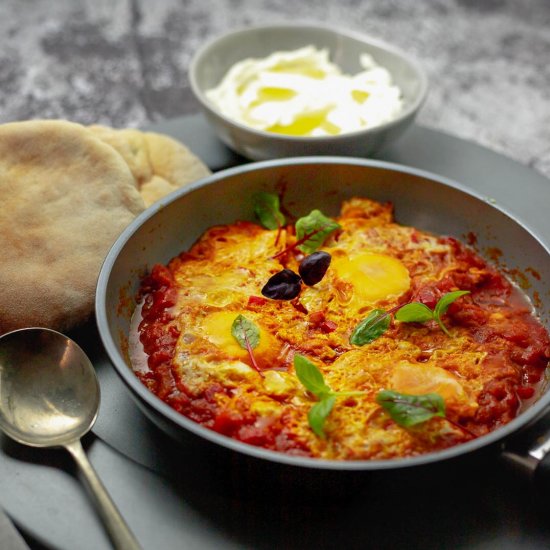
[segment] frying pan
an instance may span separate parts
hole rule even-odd
[[[215,449],[250,460],[302,471],[328,471],[349,472],[382,470],[424,465],[455,458],[489,447],[499,446],[522,428],[530,426],[543,414],[550,404],[550,391],[546,391],[539,399],[508,424],[482,437],[445,450],[409,458],[390,460],[333,461],[291,456],[242,443],[207,429],[176,412],[145,388],[133,373],[130,365],[128,340],[130,320],[141,278],[157,263],[165,263],[191,246],[207,227],[252,218],[251,195],[258,191],[284,191],[284,205],[296,216],[305,215],[316,207],[328,215],[337,215],[342,201],[353,196],[363,196],[379,201],[390,201],[394,204],[396,221],[442,235],[474,239],[479,253],[491,262],[497,250],[499,267],[521,286],[537,305],[537,313],[546,328],[550,327],[550,297],[544,274],[550,273],[550,253],[543,240],[535,235],[509,213],[498,207],[491,198],[480,196],[458,183],[421,170],[380,161],[333,157],[301,157],[248,164],[216,173],[166,197],[141,214],[120,236],[107,255],[98,279],[96,302],[96,315],[100,336],[115,369],[138,406],[152,422],[183,445],[200,443],[211,451]],[[519,465],[523,460],[515,451],[509,450],[506,455]]]

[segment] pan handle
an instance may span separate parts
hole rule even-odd
[[[537,491],[542,490],[548,495],[550,491],[550,409],[547,409],[545,414],[532,424],[504,442],[501,454],[501,458],[506,465],[535,486]]]

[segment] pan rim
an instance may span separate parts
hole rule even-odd
[[[97,280],[95,308],[97,325],[101,341],[116,372],[133,395],[141,401],[140,405],[153,410],[177,426],[203,439],[230,450],[256,458],[291,466],[313,469],[352,471],[382,470],[420,466],[460,457],[500,442],[541,416],[550,405],[550,390],[510,422],[485,435],[468,442],[442,450],[413,457],[379,460],[359,460],[355,461],[333,460],[294,456],[253,446],[233,439],[213,431],[191,420],[174,410],[146,388],[127,365],[109,329],[108,315],[107,292],[111,273],[118,257],[125,246],[142,225],[166,206],[197,189],[208,186],[228,177],[262,169],[287,166],[319,164],[332,165],[348,165],[375,168],[413,175],[459,191],[487,204],[519,226],[550,255],[550,250],[543,240],[525,222],[493,200],[449,178],[425,170],[386,161],[338,156],[302,156],[252,162],[216,172],[168,195],[141,213],[123,230],[106,255]]]

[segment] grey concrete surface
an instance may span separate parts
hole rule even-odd
[[[432,90],[417,122],[487,146],[550,176],[550,0],[278,0],[9,0],[0,0],[0,122],[33,118],[64,118],[84,123],[102,123],[120,127],[134,127],[193,112],[197,109],[188,87],[187,70],[191,56],[204,41],[227,30],[256,23],[291,21],[330,23],[382,39],[409,51],[423,64],[429,75]]]

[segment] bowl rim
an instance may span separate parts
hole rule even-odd
[[[336,165],[348,165],[375,168],[408,174],[433,181],[440,185],[454,189],[489,205],[526,231],[549,255],[550,250],[528,226],[501,206],[494,204],[484,196],[451,179],[420,169],[386,161],[338,156],[302,156],[253,162],[219,171],[175,191],[141,213],[120,235],[110,249],[103,263],[98,278],[95,304],[96,322],[102,343],[115,370],[133,396],[141,401],[140,405],[152,410],[166,421],[207,441],[244,455],[289,466],[316,469],[351,471],[369,471],[421,466],[462,456],[498,443],[540,417],[550,405],[550,389],[545,392],[541,397],[507,424],[483,436],[450,448],[416,456],[398,459],[345,461],[293,456],[243,443],[213,431],[187,418],[173,409],[145,387],[139,380],[120,352],[113,334],[109,328],[108,313],[110,309],[107,297],[111,273],[120,253],[129,241],[145,222],[157,215],[167,205],[180,200],[186,195],[200,188],[215,184],[223,179],[251,171],[287,166],[319,164]]]
[[[266,25],[256,25],[244,27],[239,27],[214,37],[207,41],[195,51],[191,59],[188,70],[188,76],[191,90],[203,109],[235,128],[275,142],[289,142],[298,144],[307,142],[320,143],[335,141],[346,141],[383,131],[399,125],[417,112],[425,102],[429,91],[429,80],[426,72],[420,63],[414,58],[398,47],[377,38],[373,38],[357,31],[344,29],[341,27],[315,23],[290,23],[277,23]],[[393,119],[379,125],[368,128],[326,136],[297,136],[270,132],[248,126],[225,115],[207,99],[205,93],[199,85],[197,79],[198,68],[205,55],[220,42],[230,37],[261,31],[279,30],[288,29],[294,30],[307,29],[317,30],[354,39],[387,51],[405,60],[413,69],[419,80],[419,91],[412,102]]]

